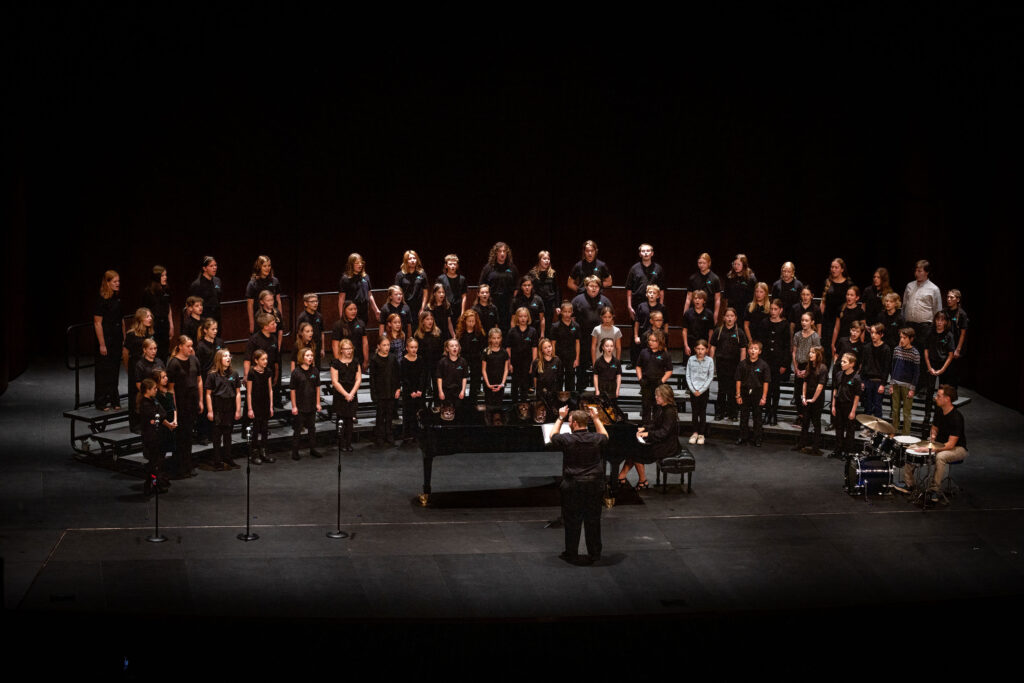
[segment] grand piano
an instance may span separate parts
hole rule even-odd
[[[530,422],[514,422],[500,426],[485,424],[484,414],[471,407],[457,411],[454,421],[444,423],[436,413],[426,410],[421,412],[419,421],[422,429],[420,444],[423,460],[423,491],[419,497],[420,505],[428,505],[432,489],[431,485],[433,458],[458,453],[496,453],[541,452],[551,448],[545,444],[541,425]],[[614,501],[618,485],[617,474],[624,460],[647,463],[652,461],[636,438],[637,425],[626,422],[606,424],[609,440],[602,453],[604,460],[612,466],[609,477],[610,499]]]

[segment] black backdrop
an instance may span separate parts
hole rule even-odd
[[[495,239],[510,243],[521,268],[547,247],[563,277],[586,239],[595,239],[620,284],[641,240],[653,242],[673,285],[682,285],[700,251],[709,251],[721,273],[734,252],[745,251],[762,280],[774,281],[782,260],[796,261],[799,276],[819,290],[832,257],[843,256],[856,282],[866,284],[876,266],[887,266],[900,293],[919,257],[931,260],[938,285],[963,289],[972,324],[969,385],[1009,405],[1024,409],[1024,367],[1012,342],[1021,328],[1010,300],[1019,142],[1013,106],[1020,72],[1019,17],[999,7],[969,10],[946,7],[879,16],[868,12],[716,17],[667,28],[653,18],[610,25],[584,39],[579,27],[538,32],[508,25],[455,35],[419,28],[376,30],[348,15],[177,13],[169,9],[20,10],[9,17],[8,76],[16,112],[6,130],[10,235],[5,252],[5,291],[11,293],[2,358],[13,376],[34,353],[60,354],[66,324],[86,321],[103,269],[120,270],[127,310],[133,306],[154,262],[168,266],[177,306],[204,253],[218,257],[228,298],[241,297],[255,254],[269,253],[288,292],[334,289],[346,254],[363,252],[378,287],[393,276],[404,248],[417,249],[432,276],[449,250],[460,253],[466,274],[474,279]]]

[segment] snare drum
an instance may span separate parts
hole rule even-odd
[[[846,465],[844,488],[849,495],[854,496],[867,495],[872,496],[886,494],[891,486],[892,482],[891,470],[888,460],[872,456],[871,457],[851,458]]]
[[[892,458],[892,463],[894,467],[903,467],[906,462],[906,449],[919,441],[915,437],[907,435],[900,435],[895,437],[895,441],[897,442],[897,446]]]
[[[935,462],[935,453],[928,451],[922,451],[909,448],[905,451],[906,463],[914,465],[933,465]]]

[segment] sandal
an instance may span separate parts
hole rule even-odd
[[[618,481],[618,485],[621,487],[630,487],[630,485],[627,478],[619,478]]]
[[[651,487],[646,479],[637,484],[635,488],[637,491],[649,489]]]

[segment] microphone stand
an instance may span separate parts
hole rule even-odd
[[[259,540],[259,535],[251,532],[250,525],[251,514],[250,513],[251,465],[251,457],[246,457],[246,528],[245,532],[237,534],[236,539],[246,542]],[[248,445],[249,453],[252,454],[254,431],[251,423],[245,427],[245,435]]]
[[[159,543],[167,541],[166,537],[160,533],[159,526],[159,503],[160,491],[157,482],[157,478],[155,474],[149,474],[149,481],[155,493],[154,508],[155,513],[154,518],[155,522],[154,531],[152,535],[146,538],[147,541],[153,543]]]
[[[341,507],[341,501],[342,441],[341,437],[342,423],[341,418],[336,415],[336,435],[338,464],[337,465],[337,526],[336,530],[327,532],[326,537],[334,539],[342,539],[346,538],[350,535],[340,529]]]

